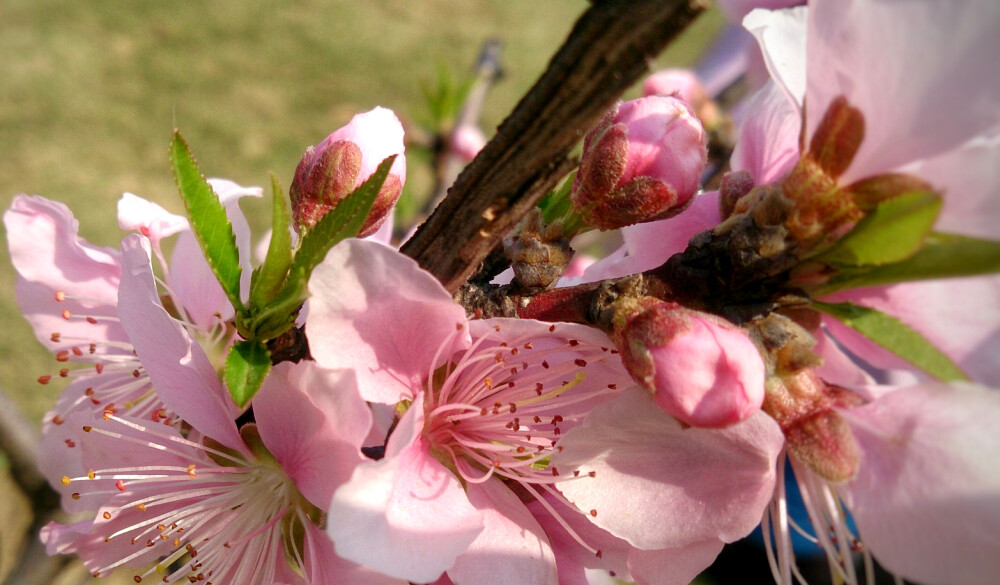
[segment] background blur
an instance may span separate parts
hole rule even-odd
[[[0,204],[5,210],[16,193],[35,194],[66,203],[78,218],[82,236],[95,244],[117,247],[122,235],[116,224],[116,201],[127,191],[155,201],[177,214],[183,212],[166,156],[172,128],[182,130],[206,175],[229,178],[244,185],[265,185],[272,170],[286,190],[302,151],[349,121],[352,115],[379,105],[392,108],[412,131],[429,116],[423,89],[434,86],[442,69],[460,77],[470,71],[486,39],[499,38],[504,44],[501,62],[505,74],[487,96],[480,125],[488,137],[533,83],[587,4],[585,0],[470,1],[466,0],[277,1],[111,0],[4,0],[0,6]],[[39,385],[36,378],[57,369],[55,360],[40,347],[18,310],[13,293],[14,276],[5,245],[0,247],[0,387],[33,421],[38,421],[62,388],[57,384]],[[0,476],[0,581],[14,559],[31,513]],[[658,60],[658,67],[690,64],[710,41],[723,22],[718,14],[708,13]],[[408,194],[423,197],[433,187],[427,156],[408,149]],[[265,226],[264,206],[243,204],[255,227]],[[88,576],[79,567],[57,583],[75,583]],[[118,576],[131,584],[130,572]]]

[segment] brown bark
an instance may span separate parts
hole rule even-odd
[[[457,179],[446,198],[401,250],[433,274],[452,292],[458,291],[502,238],[575,163],[568,158],[572,148],[624,91],[648,71],[650,61],[705,8],[705,0],[599,0],[583,14],[538,81],[499,128],[496,135]]]

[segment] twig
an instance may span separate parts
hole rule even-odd
[[[502,76],[502,69],[499,60],[503,45],[499,39],[490,39],[484,43],[475,68],[476,78],[452,126],[448,131],[449,135],[438,141],[444,146],[440,150],[436,164],[436,174],[434,194],[425,206],[425,213],[431,212],[445,197],[448,189],[455,181],[467,161],[458,156],[450,146],[454,138],[454,133],[464,126],[477,125],[487,93],[492,86]]]
[[[702,0],[608,0],[596,2],[585,12],[538,81],[499,128],[496,135],[457,179],[446,198],[401,250],[437,277],[453,293],[471,276],[493,247],[575,163],[568,159],[569,151],[625,90],[649,69],[649,62],[705,8]]]

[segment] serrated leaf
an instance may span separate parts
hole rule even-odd
[[[271,238],[264,262],[255,272],[251,285],[250,301],[252,314],[265,305],[276,296],[285,281],[292,260],[291,243],[291,236],[289,232],[290,219],[284,193],[276,178],[272,173],[271,177],[273,201],[272,208],[272,231]]]
[[[238,313],[245,312],[240,295],[240,285],[241,269],[235,235],[224,206],[200,171],[191,152],[179,131],[175,131],[170,150],[170,157],[176,183],[188,213],[192,229],[210,266],[228,298]]]
[[[236,404],[242,407],[249,403],[260,387],[271,367],[270,354],[266,346],[261,340],[238,340],[231,348],[226,358],[224,375],[226,384]]]
[[[935,377],[945,381],[968,380],[967,376],[950,358],[914,329],[896,318],[876,310],[851,303],[828,303],[813,301],[814,308],[837,319],[867,338]]]
[[[862,219],[845,235],[813,259],[838,267],[877,266],[901,261],[915,254],[921,247],[925,238],[930,232],[941,208],[941,197],[934,192],[923,191],[905,194],[882,202]]]
[[[815,292],[814,296],[824,296],[843,290],[921,280],[975,276],[996,273],[1000,273],[1000,242],[942,233],[931,233],[925,240],[924,245],[917,253],[902,262],[876,267],[849,268],[843,270]]]

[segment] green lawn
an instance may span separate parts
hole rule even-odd
[[[536,78],[587,3],[583,0],[510,0],[487,2],[424,0],[257,2],[170,0],[90,1],[80,0],[5,0],[0,17],[0,201],[5,209],[16,193],[38,194],[67,203],[79,218],[83,236],[98,244],[116,247],[121,237],[115,218],[115,202],[125,190],[157,201],[175,213],[181,210],[165,155],[173,126],[183,131],[207,175],[228,177],[246,185],[264,185],[271,170],[286,187],[303,149],[348,121],[352,114],[379,105],[391,107],[408,123],[424,114],[421,84],[432,81],[441,65],[460,73],[472,65],[484,40],[496,36],[505,42],[503,61],[506,75],[487,99],[482,126],[488,135]],[[6,333],[0,340],[0,387],[11,393],[35,420],[54,402],[58,385],[38,386],[37,376],[55,370],[56,363],[41,349],[20,316],[13,298],[13,274],[5,246],[0,263],[0,325]],[[721,20],[712,13],[659,61],[664,65],[689,63],[710,39]],[[411,190],[427,189],[429,175],[411,155]],[[259,227],[261,207],[249,207]]]

